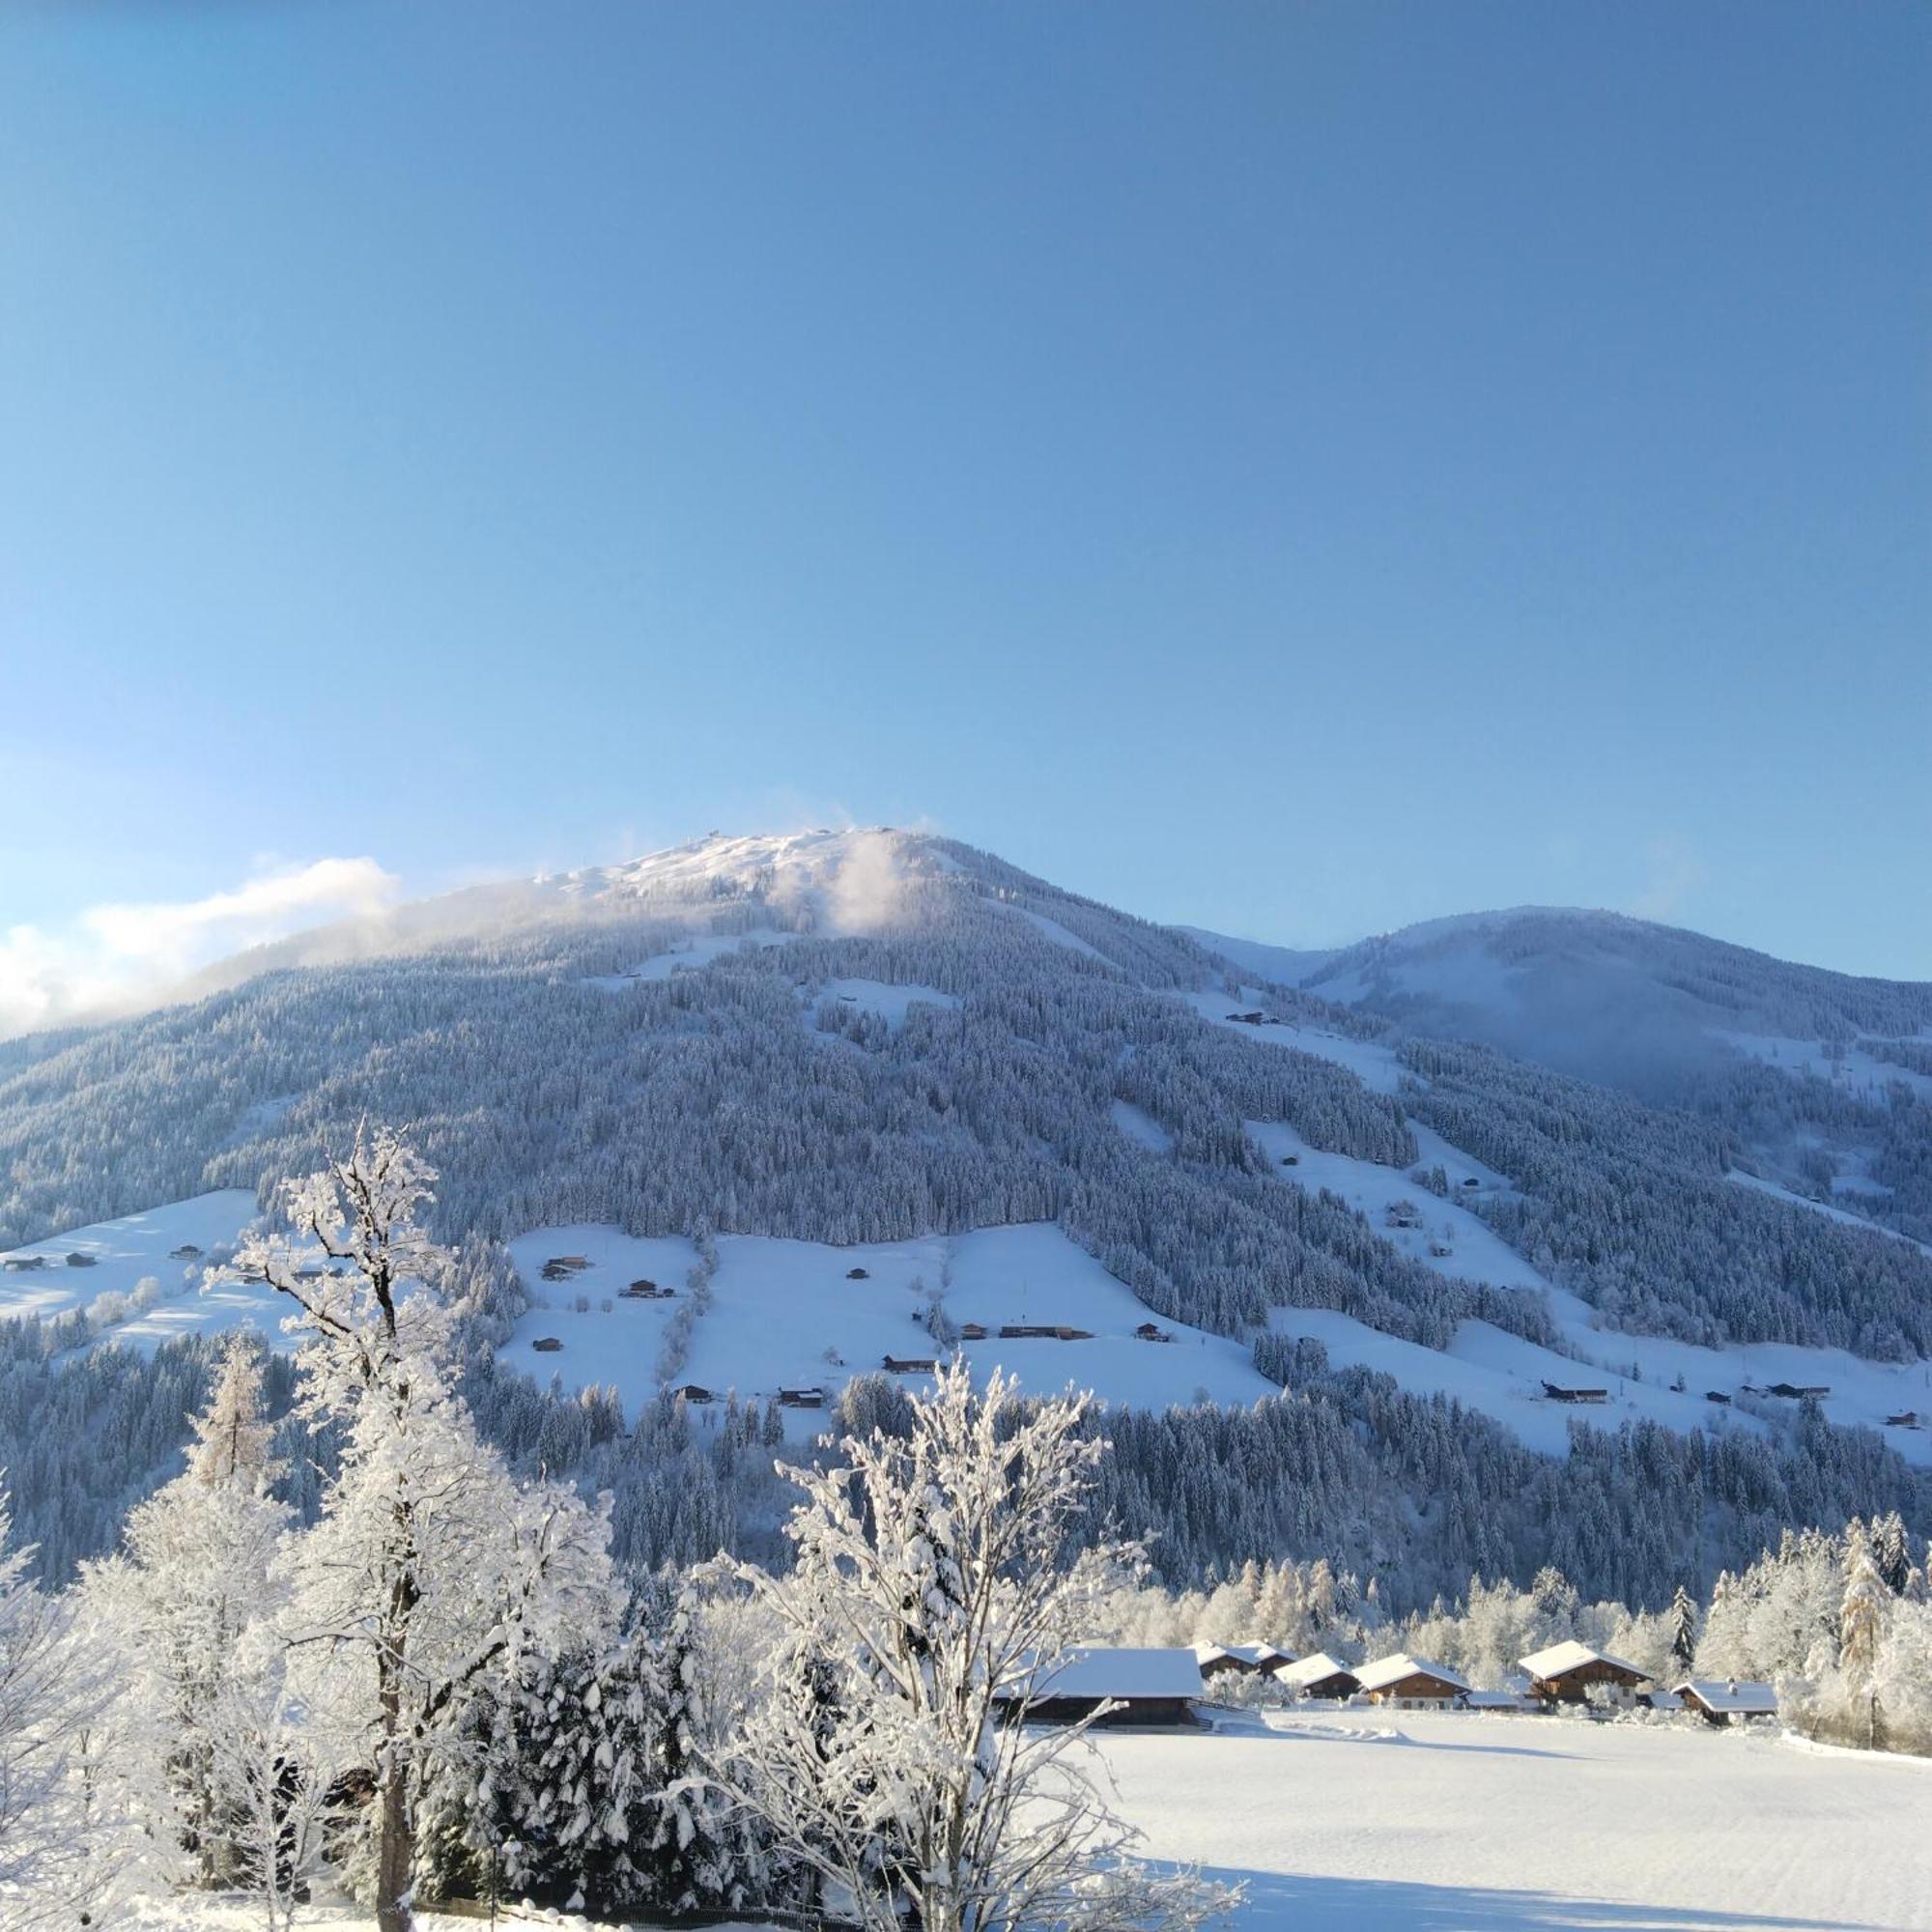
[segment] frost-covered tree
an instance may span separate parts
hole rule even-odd
[[[0,1488],[0,1920],[12,1928],[71,1923],[99,1880],[90,1857],[98,1825],[88,1786],[85,1745],[89,1727],[99,1717],[103,1691],[93,1661],[79,1653],[71,1605],[42,1591],[31,1578],[32,1548],[12,1547],[11,1507],[4,1488]]]
[[[270,1572],[291,1513],[269,1489],[279,1471],[261,1403],[262,1352],[256,1337],[242,1332],[226,1344],[210,1402],[194,1421],[187,1471],[128,1513],[120,1555],[86,1569],[82,1597],[117,1661],[120,1684],[113,1718],[123,1739],[119,1776],[158,1874],[174,1882],[209,1887],[234,1884],[237,1874],[238,1797],[222,1785],[216,1761],[224,1703],[242,1695],[246,1641],[253,1628],[272,1617],[280,1595]]]
[[[1850,1546],[1845,1565],[1845,1584],[1839,1609],[1839,1638],[1838,1668],[1848,1702],[1861,1721],[1866,1747],[1874,1743],[1878,1714],[1877,1667],[1892,1600],[1873,1557],[1868,1536],[1856,1523],[1847,1539]]]
[[[997,1721],[996,1702],[1027,1693],[1085,1629],[1091,1606],[1066,1558],[1099,1446],[1081,1427],[1084,1403],[1072,1398],[1023,1408],[998,1375],[980,1397],[963,1364],[943,1368],[931,1396],[912,1403],[908,1435],[844,1438],[841,1467],[787,1471],[806,1494],[786,1526],[797,1559],[789,1577],[746,1571],[748,1583],[788,1637],[776,1654],[793,1668],[802,1651],[823,1662],[834,1680],[811,1726],[798,1725],[794,1696],[769,1698],[753,1715],[744,1757],[760,1771],[734,1791],[762,1816],[783,1852],[820,1874],[871,1932],[895,1932],[908,1904],[926,1932],[986,1932],[1005,1925],[1047,1923],[1074,1932],[1197,1925],[1221,1906],[1222,1895],[1187,1874],[1160,1877],[1123,1856],[1133,1835],[1114,1815],[1080,1755],[1085,1726],[1044,1731]]]
[[[237,1270],[257,1273],[298,1306],[288,1325],[300,1337],[301,1412],[344,1430],[341,1468],[325,1494],[321,1521],[297,1544],[290,1566],[289,1641],[300,1654],[296,1692],[336,1725],[344,1749],[359,1752],[375,1783],[369,1881],[380,1932],[409,1932],[419,1804],[428,1771],[461,1739],[466,1703],[530,1646],[603,1628],[612,1612],[607,1524],[570,1491],[552,1485],[519,1485],[480,1438],[451,1381],[451,1316],[441,1292],[451,1263],[421,1228],[435,1174],[393,1131],[359,1129],[349,1154],[286,1188],[288,1234],[254,1236],[236,1257]]]

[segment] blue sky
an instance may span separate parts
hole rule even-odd
[[[101,903],[189,903],[326,859],[368,859],[416,892],[504,870],[609,860],[713,828],[924,821],[1146,915],[1313,945],[1452,911],[1523,902],[1609,904],[1845,969],[1932,978],[1928,509],[1932,14],[1918,5],[1282,5],[355,4],[355,0],[15,2],[0,12],[0,924],[58,949]]]

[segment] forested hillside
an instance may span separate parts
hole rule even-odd
[[[1465,1201],[1552,1288],[1582,1297],[1605,1328],[1704,1343],[1795,1343],[1896,1363],[1932,1354],[1932,1260],[1915,1244],[1731,1182],[1748,1140],[1724,1110],[1655,1103],[1487,1048],[1443,1044],[1306,993],[1232,984],[1229,964],[1190,939],[1074,896],[959,843],[917,835],[870,833],[706,841],[645,862],[446,901],[373,930],[325,931],[230,970],[233,984],[126,1023],[0,1046],[0,1250],[222,1186],[255,1189],[262,1204],[368,1117],[403,1124],[440,1172],[436,1233],[466,1247],[473,1276],[472,1400],[507,1446],[617,1490],[620,1546],[650,1560],[765,1533],[723,1415],[627,1414],[537,1389],[491,1353],[532,1285],[514,1280],[502,1244],[531,1229],[603,1223],[640,1236],[772,1236],[843,1245],[1054,1221],[1161,1318],[1258,1345],[1264,1371],[1300,1391],[1278,1414],[1122,1419],[1114,1498],[1153,1520],[1178,1575],[1305,1544],[1443,1588],[1461,1564],[1529,1572],[1557,1549],[1587,1588],[1667,1589],[1674,1570],[1742,1560],[1778,1524],[1894,1507],[1927,1527],[1924,1479],[1877,1435],[1770,1412],[1693,1449],[1592,1430],[1566,1464],[1534,1455],[1481,1417],[1344,1378],[1269,1333],[1271,1310],[1324,1309],[1433,1351],[1449,1349],[1467,1324],[1571,1351],[1543,1292],[1464,1277],[1455,1255],[1406,1251],[1376,1222],[1261,1150],[1253,1123],[1283,1123],[1305,1146],[1414,1175],[1420,1196],[1450,1188],[1461,1157],[1503,1178]],[[178,1350],[104,1362],[86,1329],[22,1322],[7,1344],[0,1454],[14,1468],[22,1523],[58,1565],[100,1547],[127,1495],[166,1472],[188,1380]],[[97,1464],[87,1477],[36,1432],[66,1439],[96,1428]],[[1631,1500],[1648,1486],[1679,1525],[1661,1537]],[[1606,1493],[1631,1533],[1598,1537]]]

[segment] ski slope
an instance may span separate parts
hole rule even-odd
[[[959,1344],[977,1374],[1005,1368],[1031,1393],[1053,1393],[1074,1384],[1109,1403],[1158,1408],[1198,1399],[1240,1405],[1276,1394],[1238,1342],[1159,1320],[1168,1342],[1138,1340],[1134,1329],[1156,1317],[1053,1223],[978,1229],[960,1236],[845,1247],[753,1236],[719,1236],[708,1309],[695,1320],[684,1359],[668,1375],[669,1383],[763,1398],[786,1387],[821,1386],[830,1394],[856,1375],[881,1369],[886,1355],[920,1360],[945,1353],[923,1321],[934,1294],[954,1327],[982,1323],[990,1339]],[[665,1336],[689,1299],[697,1252],[684,1237],[635,1237],[609,1227],[582,1225],[534,1231],[510,1243],[511,1254],[537,1303],[519,1319],[500,1359],[543,1381],[554,1375],[564,1387],[611,1386],[631,1411],[656,1396]],[[1064,1326],[1091,1331],[1085,1340],[999,1339],[1003,1324]],[[541,1281],[546,1260],[581,1256],[590,1264],[566,1282]],[[618,1291],[638,1278],[673,1290],[672,1298],[626,1298]],[[798,1426],[812,1433],[823,1424],[806,1409]],[[535,1350],[539,1337],[560,1341],[556,1352]],[[906,1375],[907,1386],[925,1386],[925,1376]]]

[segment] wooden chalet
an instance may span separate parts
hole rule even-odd
[[[862,1266],[855,1266],[847,1271],[845,1279],[857,1281],[870,1279],[869,1271]]]
[[[1354,1695],[1360,1688],[1360,1681],[1355,1672],[1326,1653],[1318,1653],[1275,1668],[1271,1673],[1275,1682],[1294,1695],[1307,1698],[1341,1701]]]
[[[1649,1674],[1628,1662],[1576,1641],[1565,1641],[1521,1658],[1519,1662],[1533,1695],[1550,1703],[1582,1704],[1594,1687],[1605,1687],[1617,1701],[1625,1701],[1649,1681]]]
[[[12,1256],[5,1259],[4,1265],[6,1271],[14,1272],[34,1271],[43,1268],[47,1264],[44,1257],[34,1255],[26,1256]]]
[[[1780,1381],[1767,1386],[1762,1393],[1788,1400],[1801,1400],[1806,1398],[1823,1398],[1831,1393],[1830,1385],[1801,1385]]]
[[[172,1260],[187,1260],[199,1258],[204,1251],[194,1243],[185,1243],[170,1251],[168,1258]]]
[[[961,1325],[958,1337],[963,1341],[981,1341],[988,1338],[989,1330],[985,1324],[978,1322],[968,1322]]]
[[[660,1287],[656,1282],[648,1278],[639,1278],[630,1282],[618,1291],[621,1297],[641,1299],[670,1298],[673,1292]]]
[[[1887,1427],[1897,1427],[1915,1429],[1918,1426],[1919,1420],[1918,1413],[1912,1410],[1907,1410],[1886,1416]]]
[[[1072,1341],[1092,1339],[1092,1332],[1065,1325],[1051,1324],[1024,1324],[1007,1323],[998,1330],[1000,1339],[1051,1339],[1061,1341]]]
[[[553,1336],[542,1336],[534,1339],[531,1345],[534,1350],[540,1352],[557,1352],[562,1350],[563,1344],[559,1338]]]
[[[1154,1321],[1147,1321],[1138,1325],[1134,1332],[1136,1338],[1145,1341],[1162,1343],[1171,1343],[1173,1339],[1171,1332],[1162,1329]]]
[[[1251,1644],[1224,1646],[1208,1643],[1198,1643],[1191,1647],[1203,1678],[1208,1681],[1224,1676],[1253,1676],[1271,1673],[1279,1667],[1294,1662],[1292,1655],[1265,1644]]]
[[[693,1382],[681,1385],[672,1390],[673,1397],[688,1404],[706,1405],[713,1403],[718,1399],[715,1392],[703,1385]]]
[[[1688,1680],[1674,1687],[1674,1693],[1684,1708],[1695,1712],[1713,1725],[1727,1726],[1735,1722],[1776,1719],[1777,1705],[1774,1687],[1768,1683],[1734,1680]]]
[[[935,1357],[904,1358],[886,1354],[883,1359],[885,1372],[893,1374],[932,1374],[935,1370]]]
[[[73,1251],[67,1254],[65,1258],[66,1265],[70,1267],[92,1267],[98,1265],[98,1257],[78,1251]]]
[[[1553,1401],[1576,1405],[1602,1405],[1607,1402],[1608,1390],[1604,1387],[1580,1387],[1560,1385],[1545,1380],[1543,1386],[1547,1397]]]
[[[818,1386],[781,1388],[778,1399],[781,1406],[800,1408],[820,1408],[824,1406],[826,1399],[824,1390]]]
[[[1009,1719],[1042,1723],[1070,1723],[1093,1718],[1096,1726],[1179,1725],[1194,1722],[1194,1705],[1203,1692],[1202,1671],[1193,1651],[1185,1649],[1081,1647],[1037,1669],[1030,1683],[994,1699],[997,1713]]]
[[[1716,1390],[1707,1390],[1705,1399],[1712,1404],[1723,1406],[1730,1406],[1733,1400],[1729,1394]]]
[[[1364,1665],[1356,1673],[1359,1693],[1368,1696],[1373,1703],[1402,1707],[1450,1705],[1466,1695],[1471,1687],[1457,1672],[1430,1661],[1399,1653]]]

